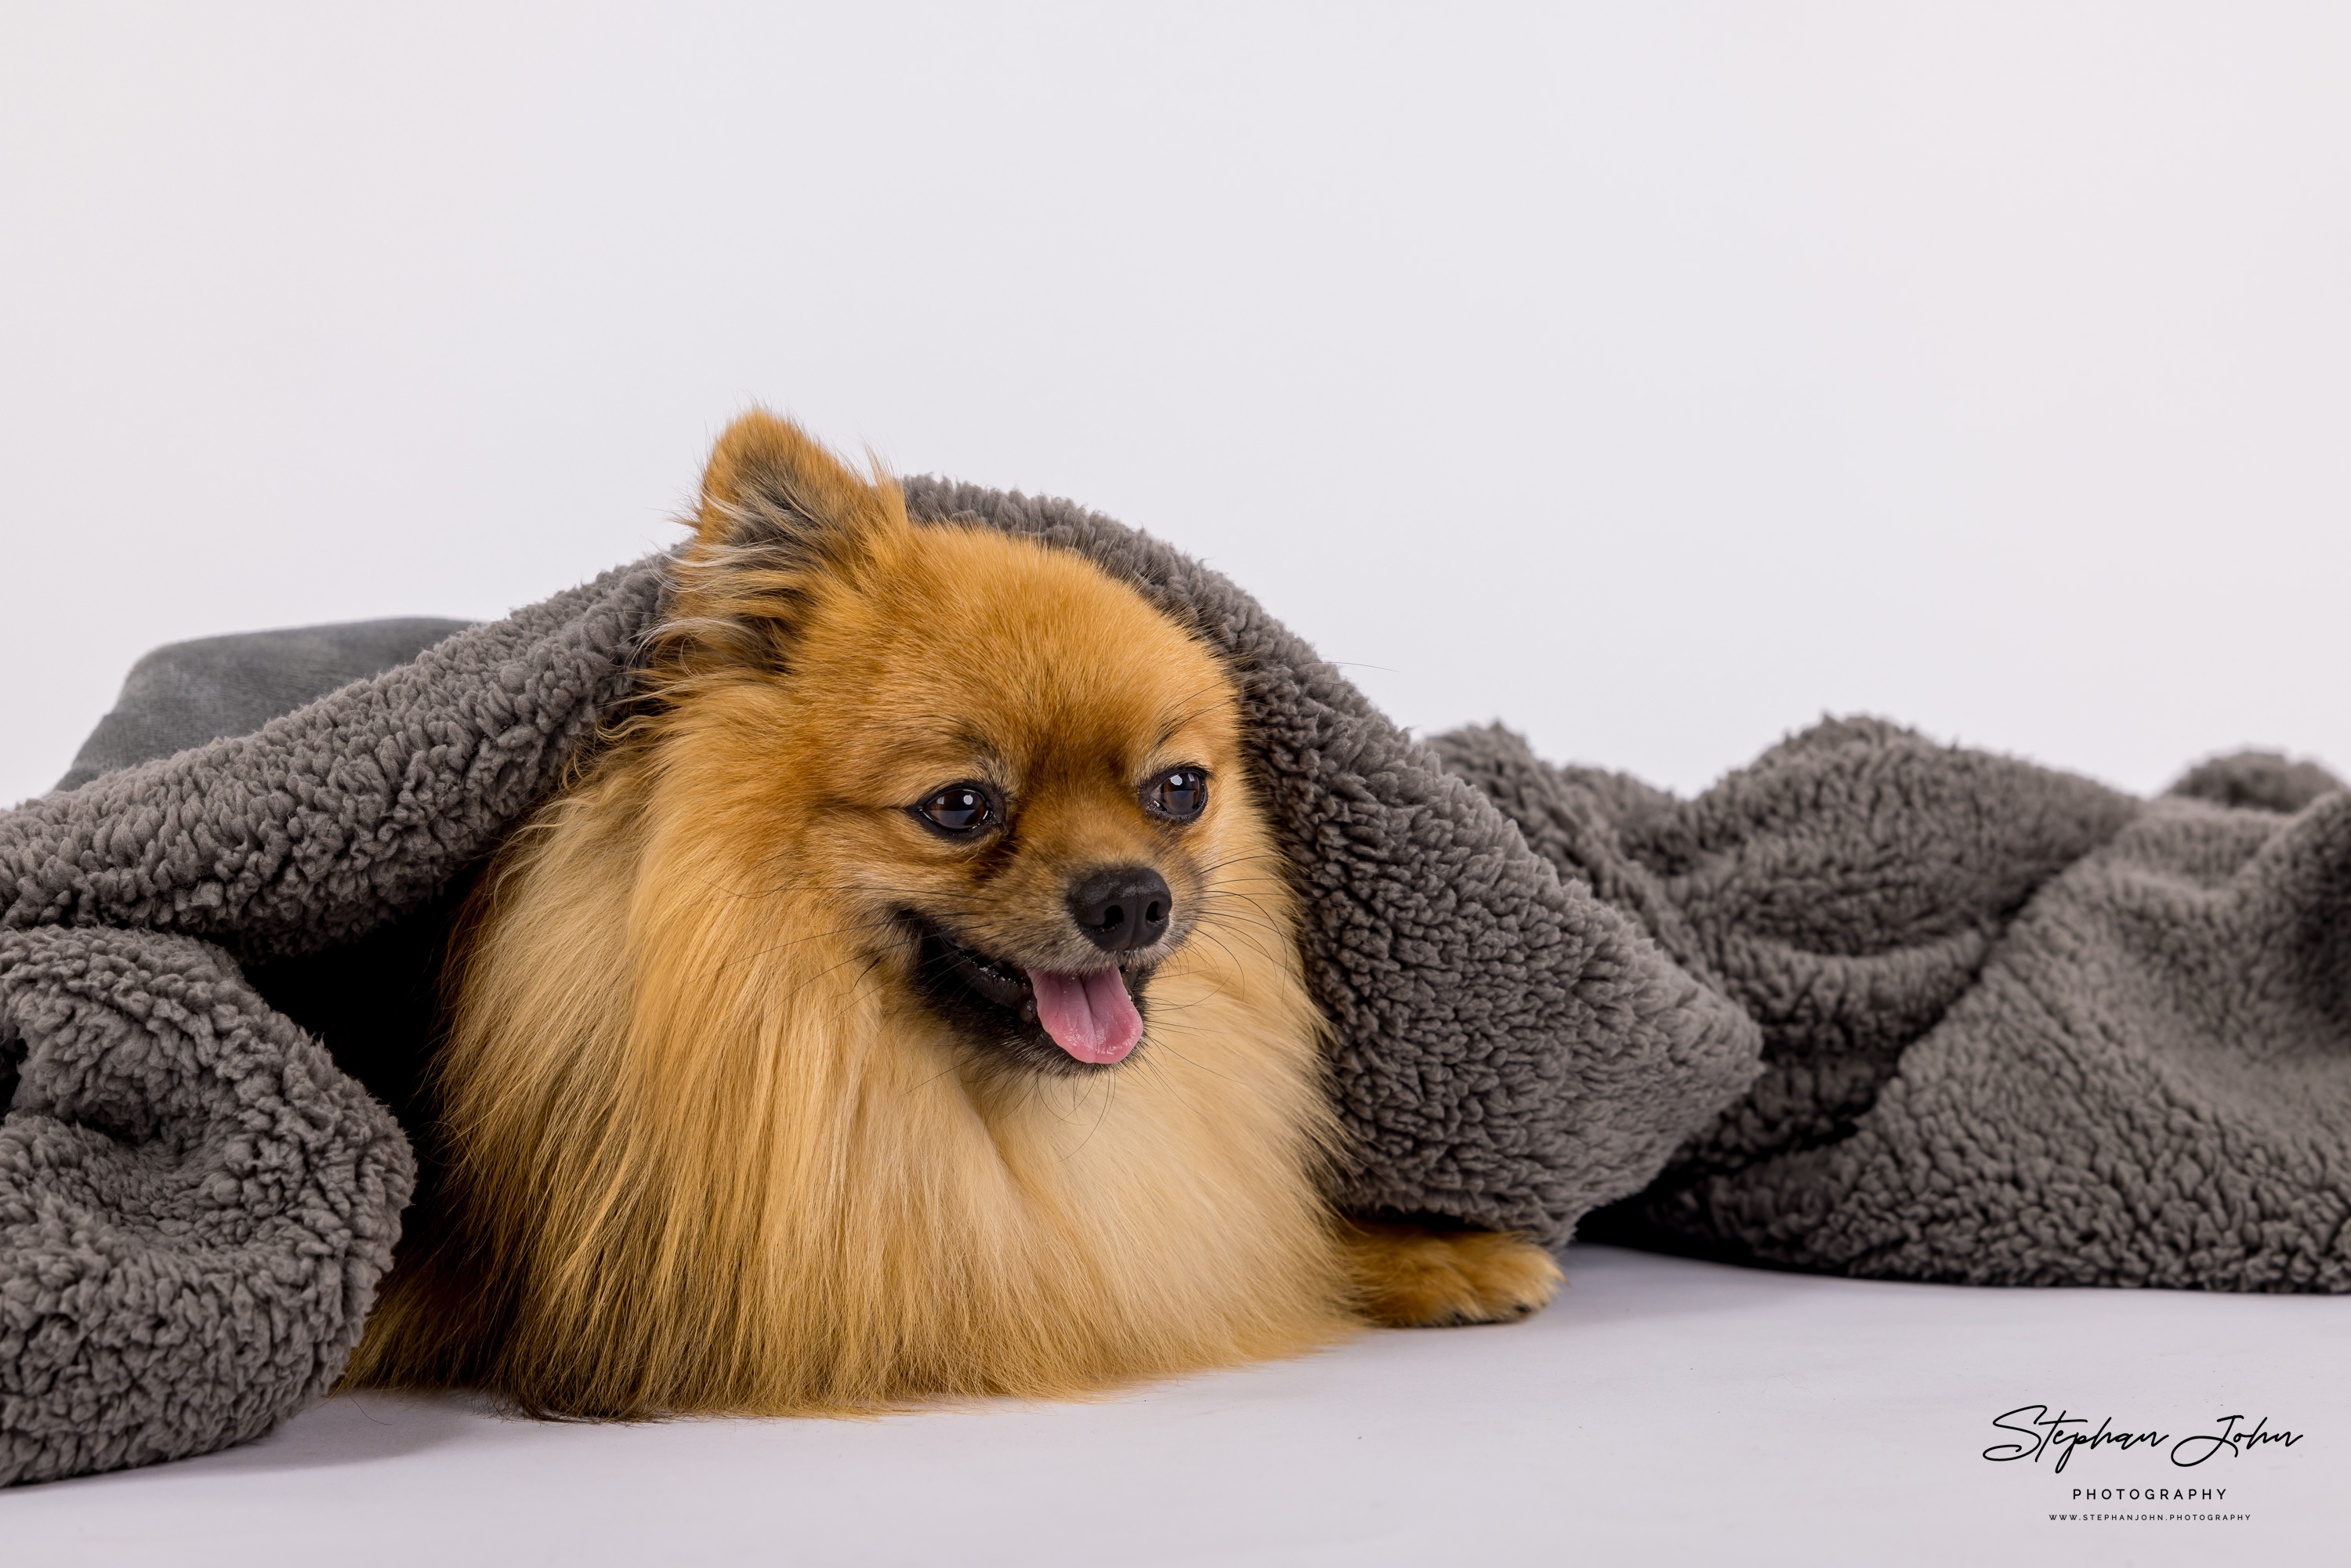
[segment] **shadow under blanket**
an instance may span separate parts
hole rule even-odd
[[[1332,1087],[1355,1154],[1332,1196],[1356,1214],[1621,1240],[1778,1266],[1918,1281],[2333,1291],[2351,1288],[2351,796],[2318,769],[2252,755],[2206,766],[2154,803],[2015,760],[1939,747],[1876,721],[1827,722],[1688,801],[1611,773],[1544,764],[1500,728],[1415,742],[1230,582],[1164,544],[1070,504],[917,479],[905,486],[916,517],[967,517],[1084,553],[1230,654],[1249,696],[1255,758],[1303,894],[1308,971],[1337,1032]],[[0,1485],[183,1457],[258,1435],[327,1391],[356,1342],[432,1134],[423,1082],[436,954],[473,873],[629,685],[632,648],[664,607],[667,557],[655,557],[484,626],[414,621],[184,643],[143,660],[61,789],[0,817]]]

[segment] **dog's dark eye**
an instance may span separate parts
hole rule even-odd
[[[953,785],[942,789],[915,808],[916,813],[936,828],[951,833],[972,833],[992,824],[997,819],[996,806],[988,793],[979,786],[967,783]]]
[[[1207,782],[1207,775],[1199,768],[1178,768],[1159,776],[1145,787],[1144,793],[1145,806],[1155,814],[1179,821],[1189,821],[1198,817],[1205,808]]]

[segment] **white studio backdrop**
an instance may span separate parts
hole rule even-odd
[[[9,675],[0,798],[46,790],[144,648],[224,631],[401,613],[491,617],[671,540],[710,438],[755,399],[896,467],[1073,497],[1209,558],[1420,730],[1502,716],[1552,757],[1604,763],[1690,791],[1823,711],[1868,711],[2151,792],[2200,754],[2252,743],[2351,768],[2343,601],[2351,558],[2351,11],[2337,5],[686,5],[125,6],[0,3],[0,622]]]

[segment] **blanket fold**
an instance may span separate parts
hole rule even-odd
[[[0,1084],[11,1093],[0,1153],[0,1479],[31,1479],[183,1457],[258,1435],[329,1389],[357,1342],[413,1183],[412,1152],[391,1116],[242,981],[233,959],[211,944],[163,932],[49,927],[0,933]]]
[[[1614,773],[1546,764],[1499,727],[1416,742],[1229,581],[1162,543],[1069,503],[918,479],[904,486],[915,519],[969,518],[1088,556],[1220,648],[1244,682],[1256,766],[1302,894],[1307,971],[1335,1030],[1332,1090],[1354,1151],[1332,1196],[1347,1211],[1530,1232],[1555,1245],[1577,1231],[1777,1266],[1966,1281],[2351,1290],[2344,1234],[2351,1133],[2351,798],[2313,767],[2256,757],[2207,766],[2156,803],[2011,759],[1938,747],[1877,720],[1827,722],[1688,801]],[[392,1253],[412,1176],[434,962],[469,876],[629,689],[634,647],[664,610],[668,559],[659,555],[483,626],[414,621],[210,641],[150,656],[59,790],[0,816],[0,1484],[196,1453],[260,1433],[331,1386]]]
[[[1686,803],[1536,758],[1507,731],[1464,731],[1437,743],[1566,875],[1588,877],[1762,1028],[1762,1070],[1750,1090],[1689,1141],[1648,1189],[1588,1220],[1583,1234],[1740,1261],[1876,1277],[1976,1283],[2346,1291],[2351,1280],[2351,794],[2317,768],[2257,753],[2204,764],[2156,803],[2008,758],[1943,747],[1877,721],[1829,721]]]

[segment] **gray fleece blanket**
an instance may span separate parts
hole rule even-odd
[[[1557,1244],[1575,1231],[1762,1263],[1893,1278],[2336,1291],[2351,1287],[2351,800],[2325,775],[2257,757],[2211,766],[2152,804],[2016,761],[1939,747],[1878,723],[1825,724],[1687,802],[1614,774],[1547,765],[1499,728],[1414,742],[1233,584],[1159,542],[1069,504],[921,480],[906,487],[916,517],[969,516],[1083,553],[1196,624],[1245,672],[1258,764],[1304,893],[1308,967],[1338,1034],[1333,1091],[1356,1151],[1332,1197],[1350,1212],[1531,1232]],[[0,1482],[36,1480],[199,1453],[260,1434],[329,1389],[357,1339],[432,1134],[419,1074],[429,1048],[434,954],[471,874],[630,683],[632,648],[664,604],[665,559],[654,557],[485,626],[415,622],[182,645],[144,663],[60,789],[0,820]]]

